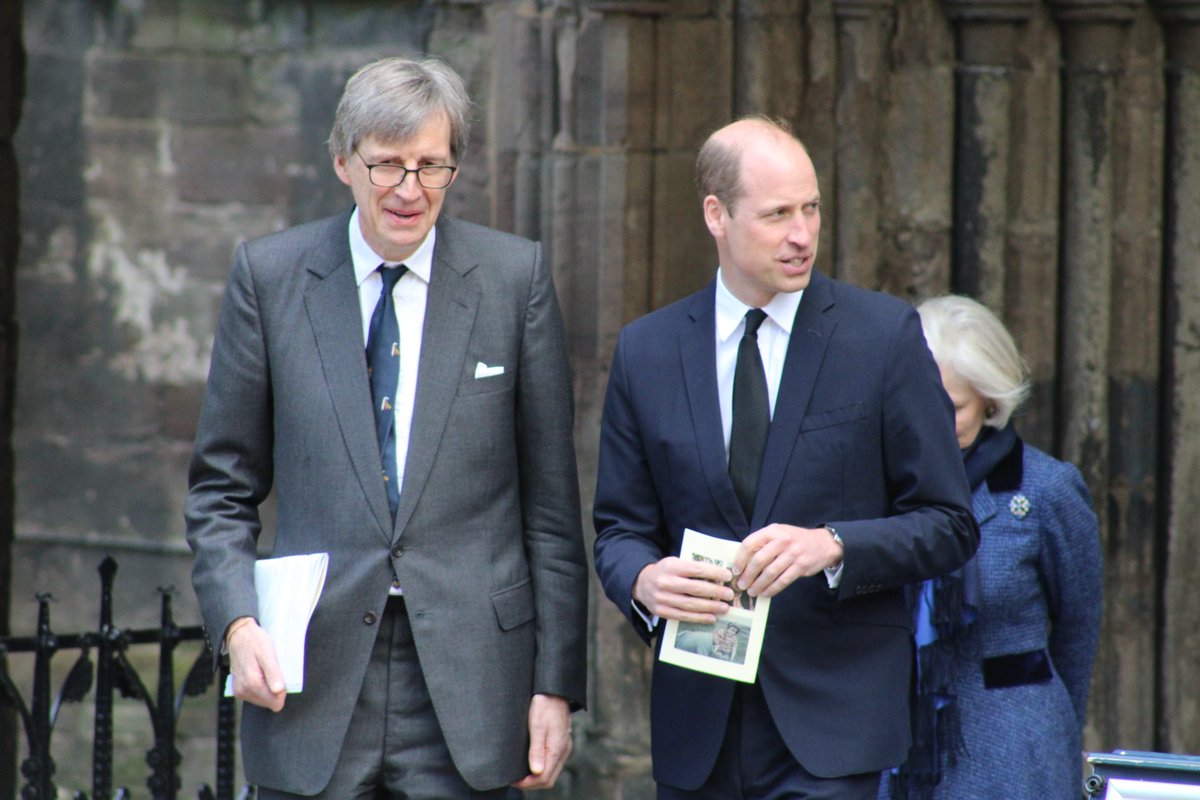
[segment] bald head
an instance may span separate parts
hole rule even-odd
[[[762,116],[753,116],[740,119],[721,128],[711,134],[700,149],[696,167],[696,183],[701,200],[714,195],[732,216],[743,191],[742,178],[743,155],[747,152],[772,152],[781,149],[790,150],[798,147],[807,159],[807,151],[786,122]]]

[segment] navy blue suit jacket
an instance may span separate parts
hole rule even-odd
[[[828,777],[870,772],[901,763],[909,745],[908,700],[912,659],[910,619],[901,586],[953,570],[973,555],[979,539],[954,429],[954,415],[914,310],[907,303],[814,274],[798,308],[784,365],[752,519],[746,520],[728,475],[715,368],[714,285],[632,323],[622,331],[614,356],[603,416],[595,508],[595,565],[606,592],[648,643],[652,635],[631,605],[632,584],[643,567],[678,552],[685,527],[736,540],[774,521],[808,527],[835,526],[845,543],[844,571],[837,591],[831,591],[823,574],[798,580],[773,599],[758,678],[775,722],[794,757],[812,774]],[[697,788],[710,773],[723,738],[734,682],[655,661],[652,691],[652,754],[655,780],[685,789]]]

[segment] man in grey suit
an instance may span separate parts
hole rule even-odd
[[[242,736],[246,776],[265,798],[503,798],[509,790],[552,787],[571,749],[569,712],[583,704],[585,689],[586,572],[572,436],[572,397],[562,318],[541,248],[534,242],[439,215],[465,144],[469,103],[460,78],[437,60],[387,59],[367,65],[347,82],[329,142],[335,172],[354,194],[354,209],[238,246],[214,342],[212,364],[189,476],[186,531],[195,556],[193,583],[212,643],[228,653],[236,696],[244,700]],[[304,690],[286,697],[272,640],[259,625],[253,571],[261,525],[259,507],[273,489],[278,503],[272,556],[328,552],[328,577],[307,634]]]

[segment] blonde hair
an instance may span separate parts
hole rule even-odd
[[[922,302],[917,308],[928,345],[939,367],[953,372],[986,400],[990,410],[984,424],[1002,429],[1019,405],[1027,398],[1030,387],[1027,368],[1011,335],[999,318],[985,306],[971,298],[955,295],[945,295]]]

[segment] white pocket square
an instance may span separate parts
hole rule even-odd
[[[501,375],[505,372],[505,366],[489,366],[482,362],[478,362],[476,366],[474,375],[475,379],[479,379]]]

